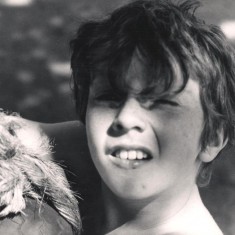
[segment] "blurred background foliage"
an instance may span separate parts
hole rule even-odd
[[[97,18],[101,17],[117,7],[129,1],[122,0],[46,0],[0,0],[0,103],[0,107],[6,110],[19,112],[25,118],[41,122],[58,122],[76,119],[72,94],[70,86],[70,64],[69,66],[70,53],[68,44],[70,40],[74,35],[80,23],[86,19]],[[235,164],[234,149],[230,149],[217,161],[211,183],[209,186],[201,190],[203,198],[207,206],[226,235],[235,235]],[[207,0],[202,1],[203,7],[198,10],[198,15],[210,23],[220,25],[233,44],[235,37],[235,0]]]

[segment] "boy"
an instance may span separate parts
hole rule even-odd
[[[193,15],[198,4],[188,1],[177,4],[172,1],[157,1],[136,1],[117,10],[104,20],[85,23],[79,29],[76,37],[71,43],[73,52],[71,62],[73,74],[76,104],[81,120],[85,123],[89,148],[92,159],[102,179],[102,204],[101,215],[94,211],[95,216],[100,219],[97,226],[92,227],[93,234],[144,234],[221,235],[222,233],[201,201],[196,182],[203,184],[209,180],[211,163],[225,146],[234,141],[235,87],[235,72],[234,55],[224,36],[217,27],[205,24]]]

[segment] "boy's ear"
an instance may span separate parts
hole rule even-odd
[[[216,157],[219,153],[226,145],[228,141],[228,138],[224,139],[224,134],[222,130],[219,130],[217,133],[217,138],[209,143],[205,149],[199,153],[199,159],[203,162],[210,162],[216,158]]]

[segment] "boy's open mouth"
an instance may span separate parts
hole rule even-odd
[[[142,166],[143,166],[152,159],[153,159],[153,155],[149,149],[142,146],[138,146],[120,145],[119,146],[115,146],[107,149],[107,150],[106,154],[110,156],[110,158],[109,158],[113,164],[119,168],[129,170],[136,169]]]
[[[118,149],[116,150],[115,150],[110,154],[114,157],[119,158],[125,160],[148,160],[152,158],[150,154],[145,151],[141,150],[128,150],[122,149]]]

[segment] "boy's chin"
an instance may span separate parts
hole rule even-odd
[[[106,186],[106,188],[104,191],[104,192],[108,192],[108,196],[110,193],[112,196],[113,197],[120,198],[123,200],[131,200],[135,201],[152,199],[156,197],[156,193],[157,194],[159,193],[155,191],[157,190],[149,189],[151,190],[145,190],[140,186],[136,186],[132,184],[131,183],[129,187],[125,186],[119,185],[119,187],[115,186],[115,187],[112,185]]]

